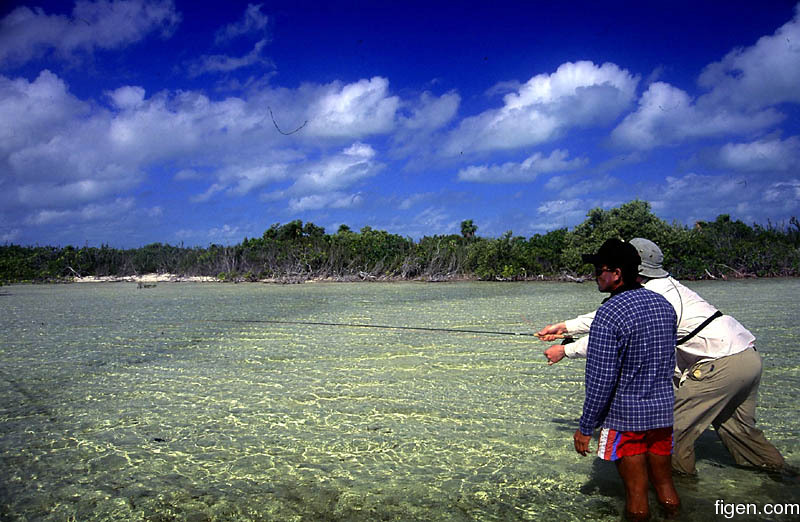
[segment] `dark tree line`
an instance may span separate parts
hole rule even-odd
[[[79,248],[6,245],[0,247],[0,282],[65,281],[77,276],[129,276],[150,273],[169,273],[187,276],[213,276],[226,281],[256,280],[301,281],[313,278],[331,278],[337,280],[370,280],[403,279],[441,280],[467,278],[486,280],[563,279],[582,278],[592,269],[581,262],[580,254],[593,251],[608,238],[646,237],[659,244],[665,256],[665,267],[679,278],[800,276],[800,223],[794,216],[786,225],[750,226],[721,214],[715,221],[699,222],[692,227],[676,223],[668,224],[653,214],[648,203],[636,200],[610,210],[592,209],[585,221],[571,230],[564,228],[524,238],[509,231],[497,238],[482,238],[477,235],[478,227],[470,220],[462,221],[461,234],[426,236],[417,241],[366,226],[356,233],[344,224],[333,234],[328,234],[322,227],[296,220],[289,223],[272,225],[260,238],[245,238],[238,245],[188,248],[155,243],[134,249],[116,249],[108,246]]]

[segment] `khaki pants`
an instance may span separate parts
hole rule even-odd
[[[676,391],[675,400],[674,447],[672,462],[673,469],[684,473],[695,474],[694,442],[712,424],[720,439],[739,465],[747,465],[772,469],[780,469],[785,461],[778,451],[755,426],[756,399],[762,371],[761,357],[752,347],[737,354],[694,365],[691,369],[688,377]]]

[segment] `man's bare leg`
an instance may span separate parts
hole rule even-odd
[[[669,517],[676,515],[680,507],[680,500],[674,485],[672,477],[671,455],[658,455],[648,452],[646,455],[648,475],[651,483],[656,491],[659,503],[666,511]]]
[[[648,463],[645,454],[621,457],[616,463],[618,472],[625,486],[626,498],[626,519],[634,521],[643,521],[649,519],[648,491],[649,487],[648,472]]]

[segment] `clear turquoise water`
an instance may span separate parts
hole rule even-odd
[[[138,290],[134,283],[2,287],[0,295],[0,520],[618,520],[624,496],[614,467],[575,454],[571,441],[583,401],[583,362],[570,360],[548,368],[541,352],[547,345],[529,337],[224,321],[228,319],[313,321],[527,332],[596,307],[602,297],[593,284],[529,283],[231,285],[178,283]],[[698,283],[691,286],[754,331],[765,359],[758,423],[791,464],[800,465],[800,426],[796,398],[800,388],[800,308],[798,279]],[[800,483],[789,478],[736,467],[711,431],[698,443],[698,478],[677,481],[684,504],[682,520],[726,520],[715,512],[714,502],[793,503],[800,501]]]

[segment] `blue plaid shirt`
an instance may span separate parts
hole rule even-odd
[[[674,309],[664,297],[644,288],[637,288],[614,295],[599,308],[590,328],[585,379],[586,396],[580,421],[580,432],[590,436],[594,429],[601,426],[621,431],[644,431],[673,425],[674,396],[672,379],[675,363],[676,329],[677,318]]]

